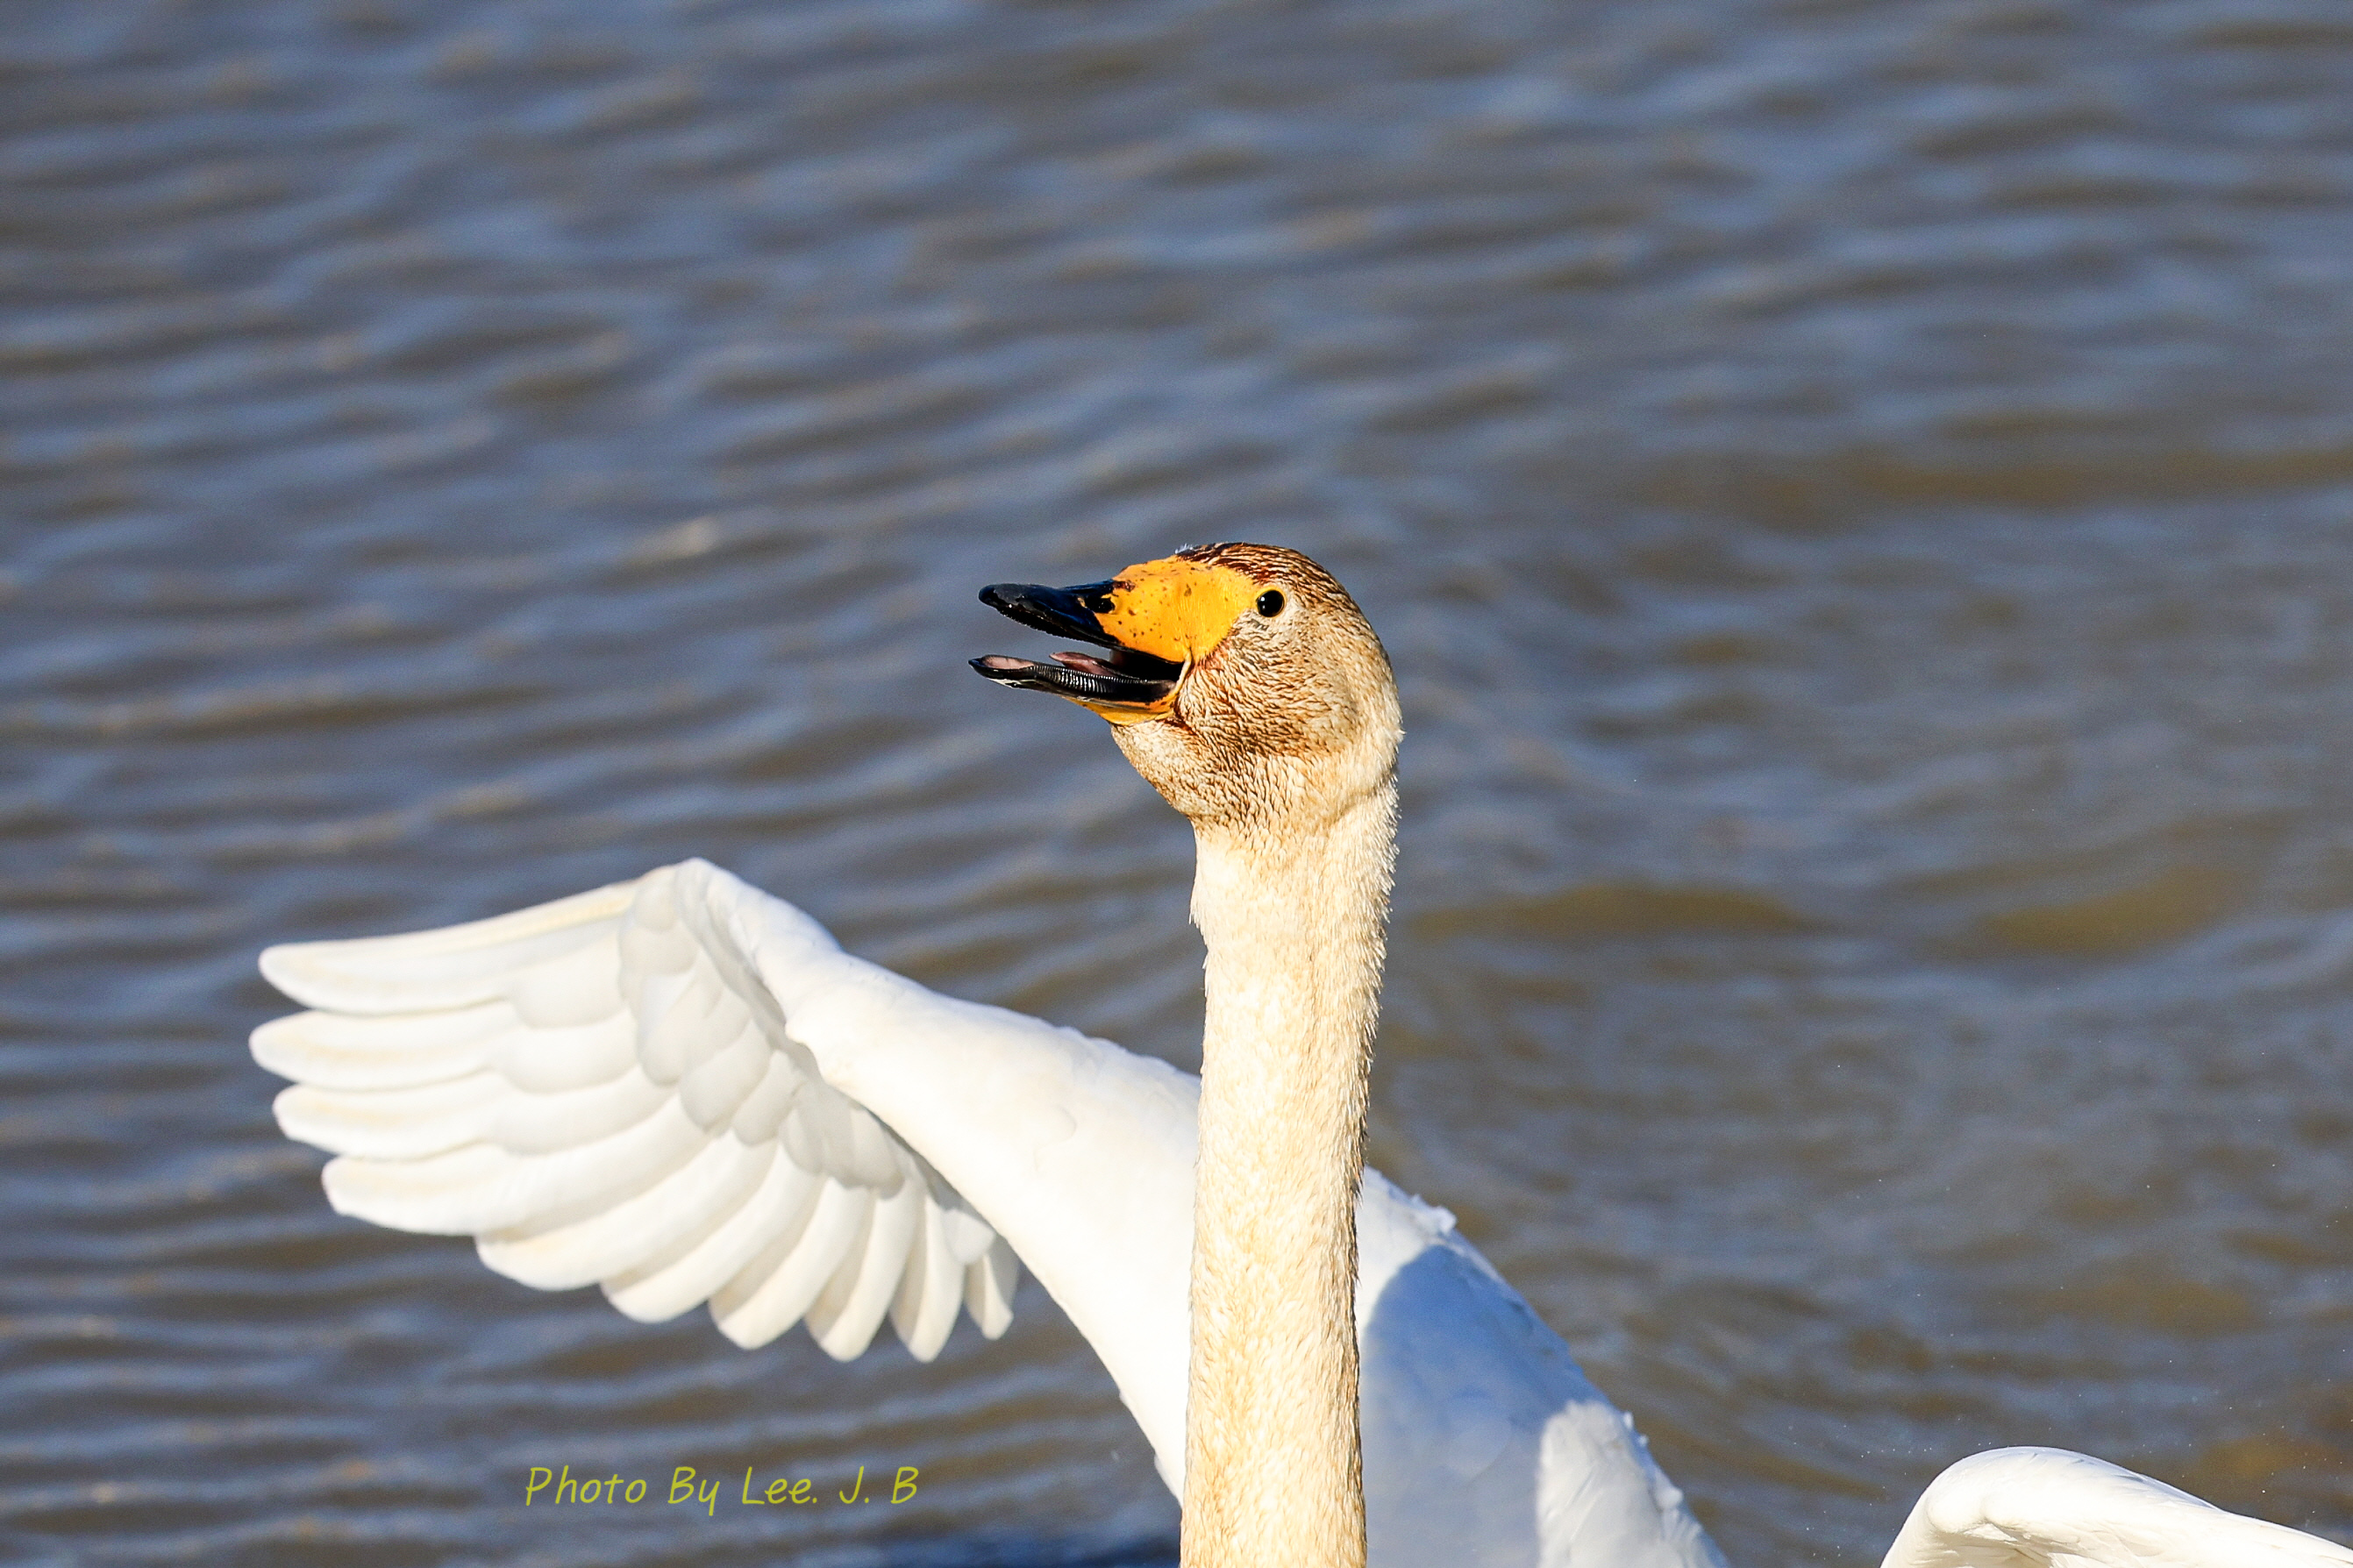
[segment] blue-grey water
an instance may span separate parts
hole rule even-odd
[[[1199,1018],[1187,835],[1079,710],[975,679],[965,657],[1044,646],[974,602],[991,580],[1083,581],[1195,540],[1256,537],[1307,549],[1355,589],[1399,667],[1409,729],[1398,911],[1372,1156],[1461,1221],[1645,1429],[1736,1565],[1871,1565],[1937,1468],[2001,1442],[2084,1447],[2267,1518],[2353,1536],[2353,22],[2337,0],[1491,0],[1461,3],[16,0],[0,18],[0,1557],[44,1563],[1018,1564],[1171,1561],[1176,1514],[1104,1373],[1034,1285],[1001,1342],[963,1327],[931,1367],[890,1344],[838,1367],[799,1333],[744,1354],[697,1315],[655,1329],[489,1275],[462,1241],[396,1236],[332,1216],[243,1038],[282,1007],[252,967],[262,944],[472,919],[700,853],[804,904],[858,950],[943,989],[1038,1013],[1191,1064]],[[523,1506],[533,1466],[578,1477],[921,1475],[902,1505]]]

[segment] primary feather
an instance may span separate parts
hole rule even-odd
[[[745,1347],[766,1342],[806,1318],[818,1344],[841,1360],[860,1354],[888,1315],[919,1360],[936,1355],[961,1302],[992,1337],[1006,1328],[1016,1267],[1010,1249],[936,1172],[823,1075],[758,972],[763,948],[787,914],[709,865],[694,861],[640,879],[493,920],[411,935],[272,948],[262,958],[268,978],[314,1011],[265,1025],[253,1038],[256,1058],[295,1082],[275,1106],[288,1135],[334,1152],[324,1184],[338,1211],[407,1231],[473,1235],[485,1264],[528,1285],[554,1289],[596,1283],[629,1316],[655,1321],[709,1300],[721,1330]],[[832,946],[811,926],[790,933],[805,960]]]

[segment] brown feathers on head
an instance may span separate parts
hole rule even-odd
[[[1400,727],[1393,675],[1378,638],[1345,587],[1308,557],[1282,547],[1229,542],[1190,548],[1167,560],[1202,570],[1240,574],[1255,592],[1240,595],[1240,611],[1187,670],[1168,712],[1150,721],[1119,726],[1115,736],[1133,764],[1177,809],[1197,821],[1234,821],[1267,812],[1338,811],[1386,780],[1392,769]]]

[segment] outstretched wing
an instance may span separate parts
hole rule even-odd
[[[865,1108],[827,1081],[776,996],[776,966],[843,962],[830,937],[807,917],[699,860],[490,921],[400,936],[274,947],[261,956],[264,974],[311,1011],[266,1024],[251,1038],[260,1065],[297,1082],[275,1101],[286,1134],[336,1152],[323,1181],[336,1210],[405,1231],[473,1235],[489,1267],[543,1289],[599,1283],[617,1308],[641,1321],[666,1320],[707,1300],[722,1331],[741,1346],[764,1344],[805,1318],[817,1342],[839,1360],[860,1354],[887,1314],[913,1355],[929,1361],[945,1342],[960,1302],[990,1338],[1006,1329],[1018,1268],[1011,1249],[944,1180]]]

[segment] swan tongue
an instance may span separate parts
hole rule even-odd
[[[1131,711],[1134,720],[1155,717],[1174,695],[1176,680],[1124,671],[1118,667],[1083,655],[1056,655],[1054,663],[1041,663],[997,654],[970,660],[971,667],[985,677],[1005,686],[1049,691],[1095,707],[1098,703]],[[1106,718],[1129,718],[1130,712],[1104,713]]]

